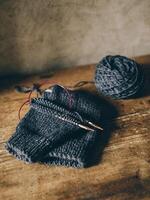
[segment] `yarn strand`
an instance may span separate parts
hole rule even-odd
[[[68,95],[69,97],[69,105],[70,109],[73,103],[73,98],[72,98],[70,93],[68,89],[72,89],[79,88],[87,84],[94,84],[94,81],[80,81],[76,83],[72,86],[64,86],[60,84],[55,84],[48,80],[46,80],[40,83],[34,83],[32,87],[20,86],[15,86],[16,91],[20,93],[29,93],[29,95],[27,99],[20,107],[18,111],[18,117],[20,121],[21,117],[21,111],[24,106],[29,104],[31,101],[31,96],[34,91],[36,91],[37,95],[38,98],[39,94],[41,96],[45,90],[42,90],[41,87],[46,84],[48,83],[52,83],[51,84],[49,87],[49,89],[53,87],[54,85],[58,85],[63,88]]]

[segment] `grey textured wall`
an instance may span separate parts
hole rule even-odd
[[[129,56],[136,56],[150,53],[150,0],[0,0],[0,74],[13,73],[33,73],[48,69],[52,67],[64,67],[73,66],[81,64],[92,63],[98,62],[101,57],[107,54],[121,54]]]

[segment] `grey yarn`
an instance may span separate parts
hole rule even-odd
[[[92,122],[98,123],[101,118],[101,107],[99,103],[94,100],[93,101],[87,96],[83,93],[75,91],[70,91],[69,94],[62,88],[56,85],[53,88],[51,92],[45,91],[42,97],[33,99],[31,103],[31,106],[29,111],[20,122],[17,127],[15,132],[6,144],[6,149],[17,158],[25,161],[30,163],[35,162],[45,163],[55,165],[61,165],[75,167],[85,167],[91,165],[97,158],[97,153],[99,148],[100,134],[98,130],[90,131],[85,130],[79,127],[74,124],[61,120],[59,116],[66,118],[72,119],[76,123],[84,123],[85,117],[87,121],[88,120],[92,120]],[[71,95],[73,101],[71,106],[68,104]]]
[[[116,56],[107,56],[102,59],[97,65],[96,67],[95,78],[95,84],[98,91],[107,96],[110,96],[115,99],[124,99],[134,95],[138,93],[141,88],[143,84],[143,73],[139,64],[132,60],[128,58],[123,56],[118,55]]]

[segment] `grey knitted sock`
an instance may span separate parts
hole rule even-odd
[[[94,162],[94,159],[98,152],[97,144],[100,139],[100,134],[97,130],[93,131],[85,130],[76,125],[79,123],[84,123],[82,118],[86,117],[87,121],[95,118],[95,121],[99,121],[100,117],[100,106],[96,102],[94,103],[88,99],[84,96],[80,96],[78,92],[71,92],[72,97],[73,101],[71,106],[67,103],[70,97],[65,90],[58,86],[55,86],[51,92],[45,92],[43,97],[32,100],[30,110],[20,122],[16,129],[15,133],[9,140],[6,145],[6,147],[10,153],[14,154],[18,158],[27,162],[42,162],[51,164],[62,165],[77,167],[84,167],[90,165],[90,163]],[[70,119],[74,122],[72,124],[68,121],[61,120],[64,118]],[[84,104],[87,104],[85,110],[84,108]],[[97,149],[95,152],[94,149]]]

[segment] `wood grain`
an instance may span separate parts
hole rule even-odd
[[[119,109],[119,116],[109,121],[110,129],[110,137],[100,157],[99,164],[89,168],[83,169],[75,169],[62,167],[48,166],[37,164],[31,164],[29,165],[17,160],[12,156],[7,153],[4,147],[6,140],[10,137],[19,121],[18,118],[18,109],[24,100],[26,96],[22,94],[16,93],[13,89],[13,83],[9,89],[1,90],[0,101],[0,200],[35,200],[39,199],[44,200],[56,200],[60,199],[69,200],[93,200],[91,199],[100,200],[146,200],[150,199],[150,115],[149,76],[149,67],[148,65],[144,67],[146,78],[146,82],[142,95],[136,99],[111,101]],[[94,65],[88,65],[71,69],[67,69],[56,72],[51,81],[66,85],[71,85],[80,80],[91,80],[93,77],[95,68]],[[32,82],[37,81],[41,81],[40,77],[36,76],[31,79],[23,80],[21,84],[31,85]],[[95,93],[95,89],[93,85],[87,85],[85,89]],[[29,108],[25,107],[22,112],[22,117]]]

